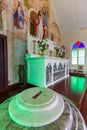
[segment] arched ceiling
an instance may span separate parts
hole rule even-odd
[[[51,0],[51,4],[53,8],[59,28],[61,34],[65,34],[71,32],[78,31],[82,29],[86,29],[87,27],[87,0]]]

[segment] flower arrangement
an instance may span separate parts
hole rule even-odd
[[[48,49],[49,46],[48,41],[47,39],[42,39],[44,40],[38,41],[38,47],[39,51],[43,52],[47,49]]]
[[[65,49],[66,49],[64,45],[60,46],[62,47],[58,47],[54,48],[56,49],[56,56],[59,57],[64,58],[65,56]]]

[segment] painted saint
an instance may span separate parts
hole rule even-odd
[[[42,9],[42,14],[43,26],[43,39],[47,38],[46,37],[46,31],[48,27],[47,15],[47,11],[45,6],[43,6]]]
[[[7,11],[8,8],[8,4],[7,6],[6,0],[1,1],[1,0],[0,1],[0,30],[4,29],[3,28],[3,21],[2,12],[5,8]]]
[[[24,16],[24,12],[22,6],[22,4],[19,0],[18,3],[16,10],[14,14],[14,25],[15,25],[17,29],[23,29],[24,27],[24,20],[25,22]]]
[[[2,9],[0,7],[0,30],[4,29],[3,28],[2,16]]]
[[[43,27],[42,16],[41,11],[38,11],[38,13],[35,19],[34,26],[34,36],[36,36],[41,39],[42,39],[43,35]]]

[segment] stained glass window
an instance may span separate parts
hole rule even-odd
[[[72,49],[84,48],[85,47],[84,43],[80,42],[82,41],[78,41],[75,43],[74,44],[72,47]]]
[[[72,47],[72,64],[74,65],[78,65],[76,64],[80,65],[84,65],[85,63],[84,64],[85,60],[85,48],[84,50],[85,46],[84,43],[83,43],[79,41],[78,41],[75,43],[74,44]]]

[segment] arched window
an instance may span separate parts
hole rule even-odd
[[[80,42],[82,41],[78,41],[75,43],[74,44],[72,47],[72,49],[77,49],[84,48],[85,47],[84,43]]]
[[[77,41],[77,42],[73,44],[72,49],[72,65],[84,65],[85,61],[85,47],[84,43],[80,42],[82,41]]]

